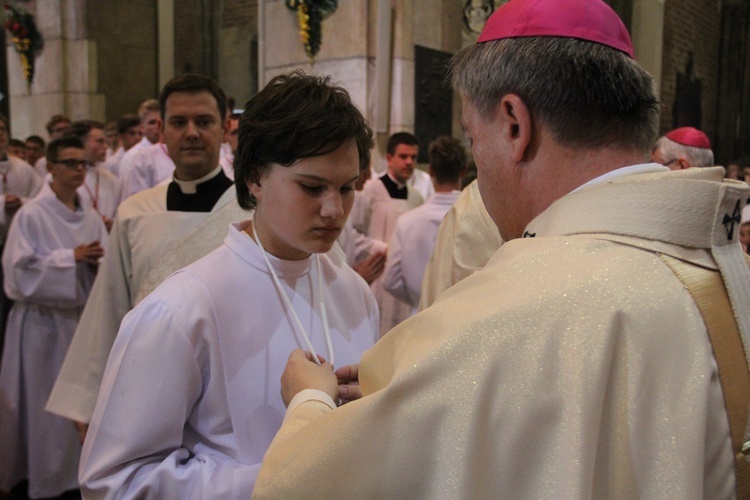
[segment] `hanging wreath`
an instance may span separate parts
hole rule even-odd
[[[321,22],[337,10],[338,0],[286,0],[286,6],[290,9],[296,11],[300,30],[300,35],[306,51],[312,63],[321,46],[322,42]]]
[[[35,68],[34,64],[36,56],[40,53],[43,47],[43,40],[35,24],[33,16],[24,9],[13,6],[9,3],[5,3],[4,8],[6,12],[4,26],[11,34],[14,47],[20,58],[28,88],[30,88],[33,81]]]

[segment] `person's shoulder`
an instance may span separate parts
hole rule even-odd
[[[11,168],[26,177],[39,177],[38,173],[34,169],[34,167],[24,160],[20,158],[10,155],[8,155],[8,161]]]
[[[106,168],[103,163],[98,169],[101,178],[102,178],[107,182],[113,184],[119,184],[120,182],[119,178],[114,174]]]
[[[367,295],[371,295],[369,286],[359,274],[347,263],[345,255],[337,243],[333,248],[326,253],[319,254],[322,267],[335,275],[337,281],[344,284],[343,287],[348,287],[352,292],[349,297],[355,297],[354,291],[358,288]]]
[[[166,211],[166,199],[168,184],[161,184],[151,188],[147,189],[134,194],[125,199],[119,206],[117,212],[117,216],[121,219],[126,219],[141,215]]]

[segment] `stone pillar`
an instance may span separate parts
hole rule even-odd
[[[664,20],[664,6],[665,0],[634,0],[633,7],[631,36],[634,47],[635,56],[638,61],[653,77],[657,96],[661,94],[661,85]]]
[[[18,56],[12,46],[7,46],[11,120],[15,137],[24,137],[31,134],[47,136],[44,126],[51,115],[60,113],[68,115],[73,119],[89,118],[104,120],[105,98],[97,89],[97,51],[95,42],[88,39],[86,25],[86,0],[38,0],[28,8],[35,16],[37,26],[44,39],[44,49],[36,59],[36,68],[34,81],[29,93]]]

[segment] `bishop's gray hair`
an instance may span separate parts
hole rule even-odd
[[[652,151],[660,151],[662,156],[672,161],[684,156],[689,162],[691,167],[709,167],[714,165],[714,155],[712,150],[707,148],[701,148],[688,146],[680,144],[662,135],[655,143]]]
[[[530,37],[505,39],[481,43],[468,47],[455,55],[451,63],[451,74],[454,87],[485,118],[492,117],[504,95],[513,94],[518,95],[529,109],[533,119],[539,120],[548,128],[559,143],[571,147],[591,148],[610,147],[648,151],[657,133],[659,106],[651,76],[637,63],[622,52],[600,44],[576,39],[557,37]]]

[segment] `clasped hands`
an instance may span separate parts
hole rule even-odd
[[[316,389],[326,393],[335,401],[339,400],[343,403],[359,399],[362,395],[358,380],[358,364],[344,366],[334,371],[334,367],[321,356],[317,356],[322,366],[316,364],[311,353],[296,348],[290,355],[285,369],[281,378],[281,394],[286,407],[295,395],[305,389]]]

